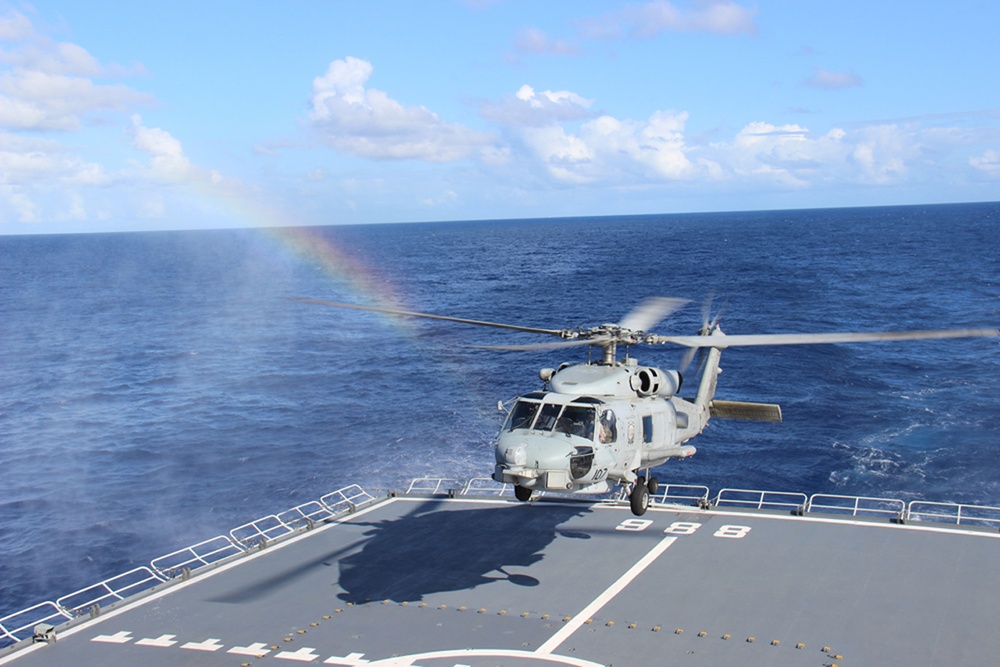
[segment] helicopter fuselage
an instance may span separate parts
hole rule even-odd
[[[685,406],[695,406],[673,395],[680,388],[681,378],[677,372],[638,366],[632,359],[622,363],[563,366],[559,371],[543,370],[540,377],[551,382],[552,390],[531,392],[517,398],[495,442],[496,463],[493,476],[496,481],[513,484],[522,489],[588,493],[603,493],[616,484],[629,484],[636,481],[639,470],[657,466],[672,458],[685,458],[695,453],[695,447],[680,444],[686,439],[689,421]]]

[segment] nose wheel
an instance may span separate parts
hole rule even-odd
[[[645,477],[640,476],[633,486],[629,496],[631,511],[636,516],[642,516],[648,508],[650,503],[650,493],[646,482]]]
[[[645,513],[650,504],[650,497],[657,493],[659,484],[657,478],[653,477],[646,478],[645,476],[640,475],[632,487],[629,497],[631,509],[634,515],[641,516]]]
[[[519,485],[515,485],[514,492],[516,499],[522,502],[525,502],[531,499],[532,493],[532,489],[526,488]]]

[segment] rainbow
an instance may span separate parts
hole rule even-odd
[[[206,179],[197,179],[190,183],[193,189],[204,195],[205,199],[222,205],[237,223],[284,250],[296,261],[315,265],[352,295],[352,300],[360,305],[368,305],[406,310],[405,301],[386,277],[368,263],[362,255],[347,251],[337,245],[327,227],[303,225],[278,208],[260,201],[238,185]],[[395,324],[401,324],[405,321],[398,317],[384,316]],[[326,298],[330,295],[304,294],[291,296]]]
[[[346,253],[321,232],[322,228],[306,227],[274,227],[259,229],[262,233],[275,240],[296,256],[311,261],[321,267],[328,276],[345,285],[358,301],[359,305],[372,305],[390,308],[402,308],[403,302],[387,280],[371,267],[358,255]]]
[[[335,232],[325,226],[304,226],[275,207],[254,201],[243,192],[218,188],[210,188],[213,201],[224,203],[244,228],[285,252],[292,261],[311,264],[319,267],[338,286],[350,295],[348,300],[356,304],[403,310],[413,310],[387,277],[369,263],[363,255],[338,246]],[[419,328],[413,319],[385,314],[371,313],[386,325],[405,335],[410,344],[416,345],[437,362],[437,367],[451,378],[470,397],[480,397],[482,404],[490,402],[474,375],[465,372],[465,367],[448,353],[421,336]],[[332,298],[340,300],[339,296],[324,294],[298,294],[289,296],[321,299]],[[252,226],[246,225],[248,221],[257,222]]]

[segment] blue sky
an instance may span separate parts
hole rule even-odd
[[[631,2],[477,0],[381,1],[377,0],[203,1],[46,0],[29,4],[0,0],[0,234],[423,221],[986,201],[1000,200],[1000,60],[995,47],[1000,2],[942,2],[659,0]]]

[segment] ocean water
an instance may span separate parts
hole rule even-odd
[[[702,301],[712,293],[727,334],[977,327],[1000,325],[1000,203],[985,204],[312,228],[57,236],[0,237],[0,615],[67,594],[264,515],[278,512],[354,482],[371,489],[397,488],[421,476],[488,477],[494,463],[490,443],[503,418],[496,402],[539,387],[538,368],[586,358],[585,350],[501,352],[474,346],[542,342],[528,334],[328,308],[291,301],[292,296],[397,306],[412,310],[547,328],[616,322],[646,295],[682,296],[693,303],[654,329],[656,333],[694,334],[700,323]],[[785,423],[763,424],[715,420],[696,441],[697,456],[659,469],[660,480],[710,486],[926,499],[1000,506],[1000,346],[995,338],[864,345],[734,349],[723,353],[719,398],[781,403]],[[684,351],[663,347],[632,350],[642,364],[677,366]]]

